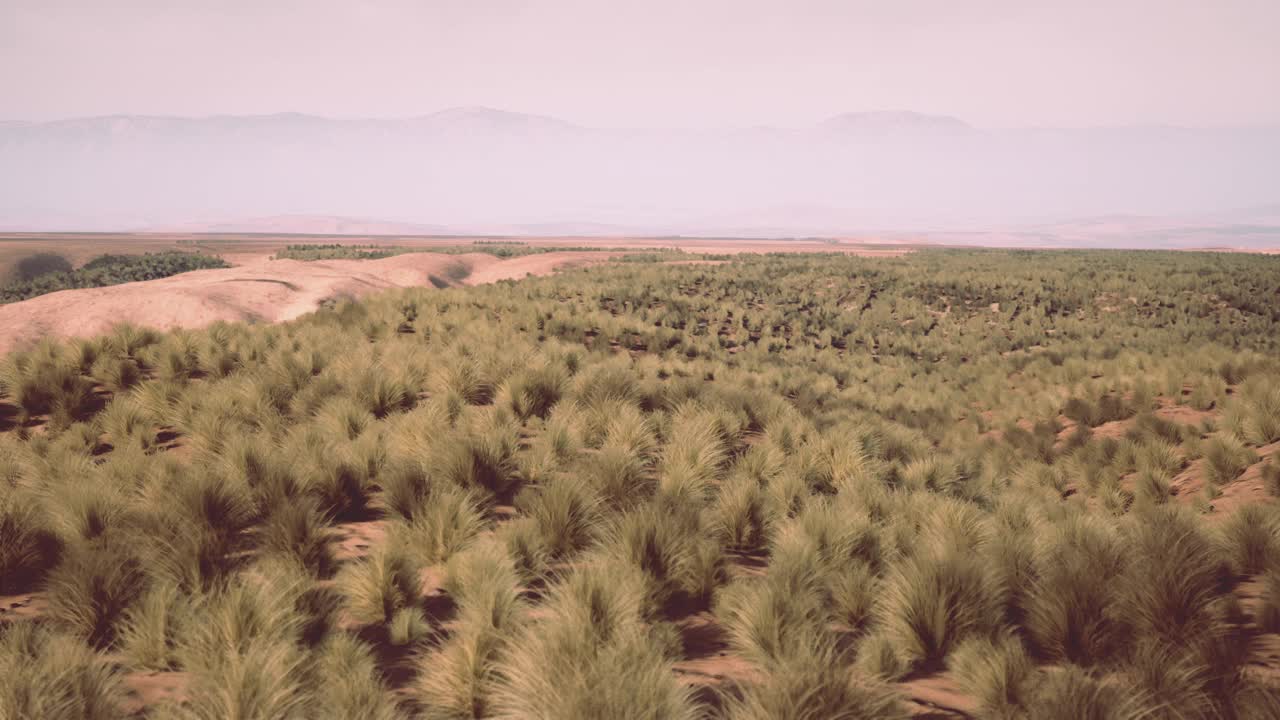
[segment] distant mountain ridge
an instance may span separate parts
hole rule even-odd
[[[898,133],[926,133],[930,134],[947,133],[967,133],[975,130],[972,126],[959,119],[948,116],[930,115],[907,111],[880,111],[878,112],[855,112],[840,114],[827,119],[819,124],[819,129],[827,131],[881,134]]]
[[[0,229],[106,230],[183,225],[195,218],[216,218],[211,227],[241,218],[388,218],[426,228],[629,228],[675,233],[765,230],[795,236],[876,231],[957,231],[1027,225],[1074,217],[1212,215],[1236,208],[1280,205],[1280,128],[977,128],[955,117],[904,111],[842,113],[800,128],[745,127],[678,130],[587,127],[554,117],[468,106],[409,118],[329,118],[299,113],[191,118],[137,115],[0,123]]]
[[[169,225],[149,226],[137,229],[145,232],[174,233],[250,234],[254,233],[320,235],[409,235],[418,236],[450,234],[450,227],[376,219],[318,215],[282,215],[210,222],[192,222]]]
[[[353,127],[378,126],[405,128],[463,128],[471,130],[483,128],[502,131],[527,129],[532,127],[564,131],[623,131],[634,128],[591,127],[552,116],[506,110],[484,106],[458,106],[420,115],[393,117],[334,117],[293,111],[259,114],[229,115],[222,114],[190,116],[141,114],[113,114],[38,121],[22,120],[0,120],[0,130],[113,129],[158,130],[182,126],[204,125],[230,127],[274,124],[299,126],[322,125]],[[859,131],[878,133],[895,132],[981,132],[985,130],[954,116],[923,113],[906,110],[846,111],[817,121],[810,125],[793,127],[766,125],[747,126],[757,129],[772,130],[806,130]],[[1014,130],[1037,131],[1098,132],[1155,131],[1191,132],[1233,130],[1272,131],[1280,128],[1272,125],[1232,127],[1192,127],[1163,124],[1138,125],[1010,128]]]

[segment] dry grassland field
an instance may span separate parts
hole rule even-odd
[[[375,718],[592,720],[965,718],[1077,720],[1263,720],[1280,716],[1280,255],[1241,253],[942,249],[814,240],[538,239],[155,234],[0,236],[0,695],[0,718]]]

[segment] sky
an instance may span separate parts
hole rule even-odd
[[[585,125],[611,127],[687,127],[806,126],[839,112],[906,109],[955,116],[981,127],[1077,127],[1142,124],[1206,126],[1280,124],[1280,42],[1280,2],[1274,0],[410,0],[0,0],[0,120],[39,120],[106,114],[210,115],[300,112],[339,117],[401,117],[472,104],[554,116]]]

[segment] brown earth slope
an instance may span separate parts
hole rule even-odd
[[[377,260],[340,260],[309,262],[252,257],[231,268],[194,271],[161,279],[99,288],[60,291],[0,307],[0,354],[35,343],[45,337],[89,336],[105,332],[116,323],[128,323],[161,329],[202,327],[217,321],[279,322],[313,311],[323,300],[346,297],[355,298],[381,290],[399,287],[475,284],[547,274],[563,267],[606,261],[611,254],[594,252],[554,252],[503,260],[487,254],[410,253]]]

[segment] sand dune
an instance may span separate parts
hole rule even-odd
[[[487,254],[452,255],[429,253],[411,253],[378,260],[344,260],[305,262],[254,257],[232,268],[195,271],[161,279],[99,288],[56,292],[0,307],[0,353],[23,347],[46,337],[92,336],[123,322],[162,329],[201,327],[217,321],[280,322],[312,312],[322,300],[338,297],[358,297],[389,288],[449,284],[475,284],[547,274],[562,267],[608,260],[609,253],[556,252],[502,260]],[[465,274],[461,281],[449,280]]]

